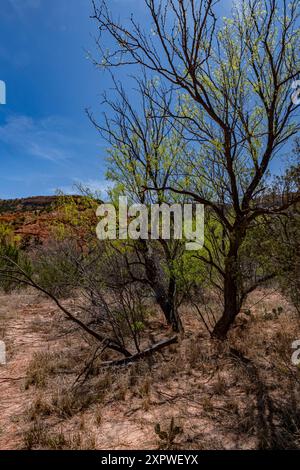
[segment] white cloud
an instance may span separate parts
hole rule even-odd
[[[108,181],[101,179],[94,179],[80,180],[80,178],[74,178],[72,182],[68,185],[64,185],[58,188],[52,188],[52,192],[59,190],[66,194],[77,194],[80,192],[79,189],[80,186],[89,190],[94,193],[100,193],[100,196],[105,197],[107,196],[107,192],[110,185]]]
[[[53,117],[39,120],[35,120],[30,117],[21,115],[17,115],[9,117],[4,125],[0,126],[0,142],[10,146],[13,151],[43,159],[49,160],[55,162],[67,159],[69,156],[70,146],[76,143],[76,139],[67,136],[64,130],[66,126],[64,122],[57,118]]]

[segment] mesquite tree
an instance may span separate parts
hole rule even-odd
[[[115,192],[127,196],[131,202],[145,205],[156,204],[162,204],[166,202],[176,202],[171,194],[167,194],[163,189],[158,189],[174,181],[179,160],[186,151],[186,143],[182,136],[183,128],[164,118],[172,100],[172,93],[166,92],[163,97],[159,97],[156,80],[149,81],[143,76],[136,84],[140,101],[139,111],[132,105],[125,91],[120,83],[114,79],[115,91],[117,99],[112,101],[105,93],[103,102],[108,108],[108,113],[104,113],[104,123],[97,122],[92,114],[88,112],[90,119],[100,133],[110,143],[107,176],[115,185]],[[156,301],[160,307],[169,325],[177,332],[183,329],[178,309],[182,292],[177,290],[176,260],[183,255],[184,247],[182,241],[172,239],[152,241],[148,239],[142,239],[131,243],[133,251],[140,254],[140,258],[144,268],[146,278],[154,293]],[[143,189],[151,184],[157,191],[149,194]],[[129,270],[133,264],[128,260]]]
[[[165,85],[175,86],[182,93],[178,104],[170,103],[167,119],[173,119],[185,126],[185,139],[190,142],[193,151],[183,160],[178,171],[186,177],[173,185],[162,185],[161,189],[186,196],[205,205],[222,229],[222,236],[217,248],[217,256],[203,256],[204,261],[215,267],[221,277],[224,302],[224,310],[214,329],[214,336],[223,340],[239,312],[246,293],[242,291],[242,272],[239,258],[241,249],[253,222],[264,214],[271,215],[280,213],[296,201],[298,196],[289,193],[284,201],[275,198],[272,204],[265,204],[263,194],[265,188],[269,183],[272,162],[279,157],[283,158],[289,143],[299,130],[300,119],[297,115],[298,106],[291,99],[293,81],[299,78],[300,64],[299,0],[241,0],[232,11],[231,18],[218,20],[218,1],[211,0],[145,0],[145,7],[152,25],[146,31],[133,17],[123,24],[113,18],[105,2],[98,5],[94,1],[94,18],[99,28],[98,46],[102,55],[100,64],[105,67],[143,67],[152,75],[159,76]],[[105,49],[105,34],[115,41],[115,47],[111,52]],[[149,186],[149,190],[158,190]]]

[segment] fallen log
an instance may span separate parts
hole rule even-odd
[[[142,351],[125,358],[117,360],[103,362],[100,366],[101,367],[123,366],[128,365],[140,359],[147,357],[160,350],[170,345],[178,342],[178,336],[174,336],[172,337],[161,341]]]

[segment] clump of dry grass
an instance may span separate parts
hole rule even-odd
[[[54,413],[58,416],[62,418],[68,418],[88,408],[92,404],[96,401],[101,399],[102,397],[98,395],[94,392],[90,392],[82,388],[82,389],[73,390],[67,389],[57,391],[52,397],[52,406]]]
[[[56,433],[48,431],[46,426],[43,422],[39,420],[35,420],[33,424],[25,431],[23,435],[24,447],[27,450],[40,449],[55,450],[59,450],[68,449],[72,448],[71,442],[66,439],[65,435],[61,432]]]
[[[53,412],[53,408],[47,399],[47,398],[41,395],[38,395],[33,401],[28,409],[26,414],[29,421],[36,421],[38,418],[50,416]]]
[[[80,433],[71,433],[68,435],[61,430],[57,431],[49,430],[44,422],[40,420],[35,420],[23,434],[24,449],[29,450],[81,450],[93,450],[96,446],[95,438],[91,433],[84,436]]]
[[[95,403],[102,403],[112,390],[115,380],[115,376],[109,369],[100,372],[98,376],[94,377],[90,380],[83,383],[78,383],[73,386],[67,386],[58,387],[56,391],[53,393],[51,403],[55,414],[63,418],[70,417],[86,409],[91,405]]]
[[[56,353],[45,351],[36,352],[33,357],[28,366],[26,374],[25,389],[27,389],[33,385],[39,388],[45,388],[46,386],[48,377],[64,371],[69,372],[73,364],[67,356],[60,353]]]

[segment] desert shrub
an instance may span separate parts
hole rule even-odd
[[[106,248],[101,243],[98,248],[85,253],[81,258],[77,258],[78,275],[80,279],[80,285],[83,295],[83,301],[78,300],[77,309],[82,312],[89,325],[108,332],[122,347],[132,348],[132,343],[138,352],[141,342],[147,333],[147,322],[151,314],[150,290],[143,282],[137,270],[132,278],[127,265],[128,257],[121,251]]]
[[[267,236],[273,249],[267,253],[277,272],[277,278],[280,287],[283,292],[292,302],[300,314],[300,211],[299,202],[297,202],[283,213],[275,218],[269,226],[269,230]],[[300,150],[300,142],[297,138],[295,150],[296,164],[287,171],[283,180],[286,194],[299,194],[300,188],[300,166],[299,162]]]
[[[76,262],[79,255],[79,248],[71,241],[66,240],[61,242],[54,242],[40,248],[34,253],[33,262],[33,270],[38,283],[44,289],[51,294],[59,298],[68,298],[76,288],[80,287],[80,278]]]
[[[30,258],[20,249],[20,239],[15,235],[11,226],[0,222],[0,286],[5,292],[9,292],[18,287],[19,289],[23,284],[18,281],[18,276],[15,276],[12,270],[17,263],[23,271],[29,276],[32,272]]]
[[[288,217],[284,217],[279,220],[276,232],[277,244],[277,254],[276,259],[279,271],[279,284],[283,292],[289,297],[296,309],[300,312],[300,231],[300,224],[299,211],[295,208],[288,213]]]
[[[32,272],[32,268],[30,260],[27,255],[20,250],[17,245],[13,244],[4,244],[0,244],[0,286],[5,292],[9,292],[17,288],[21,288],[23,284],[18,281],[18,277],[13,275],[12,271],[16,262],[26,274],[30,275]]]
[[[127,250],[123,251],[123,246],[117,246],[107,250],[107,243],[88,244],[80,240],[64,239],[60,241],[54,240],[46,245],[37,248],[31,252],[33,275],[24,281],[55,300],[62,313],[92,337],[101,343],[102,347],[104,342],[106,348],[111,349],[128,357],[135,352],[139,352],[144,347],[149,344],[149,320],[153,310],[153,293],[142,273],[136,267],[134,272],[129,269],[130,262],[134,267],[142,265],[141,261],[130,257]],[[58,299],[65,299],[74,296],[72,304],[60,303]],[[22,272],[16,267],[16,274],[22,277]]]

